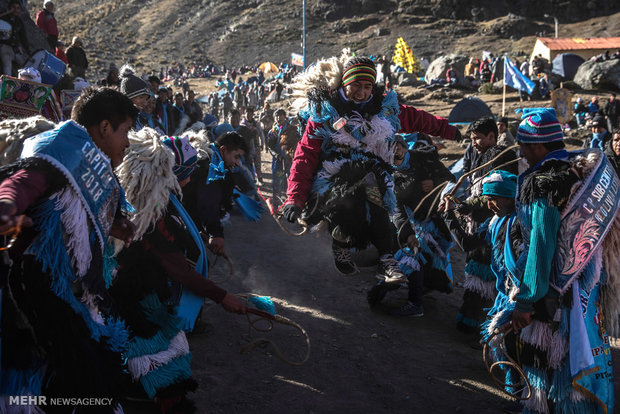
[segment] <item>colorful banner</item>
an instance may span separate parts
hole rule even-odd
[[[302,55],[295,53],[291,53],[291,64],[294,65],[303,67],[304,66],[304,62],[303,55]]]

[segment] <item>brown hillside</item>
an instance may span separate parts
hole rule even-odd
[[[301,52],[301,1],[281,0],[197,0],[162,0],[158,1],[128,0],[97,1],[93,0],[73,0],[69,2],[58,1],[56,14],[62,39],[68,42],[73,35],[82,36],[92,68],[90,77],[98,77],[112,60],[118,65],[131,61],[139,70],[149,71],[174,62],[197,63],[209,61],[231,65],[260,63],[265,60],[287,61],[291,52]],[[553,32],[553,20],[541,17],[546,11],[560,18],[560,36],[610,36],[620,34],[620,9],[615,2],[605,0],[591,1],[580,11],[578,2],[564,2],[560,4],[553,0],[508,2],[498,1],[409,0],[405,1],[343,0],[332,2],[321,0],[307,0],[308,61],[338,53],[344,46],[368,54],[389,53],[398,37],[403,36],[417,55],[431,59],[446,52],[455,51],[471,54],[484,50],[503,52],[531,51],[537,31]],[[29,14],[33,17],[41,4],[29,2]]]

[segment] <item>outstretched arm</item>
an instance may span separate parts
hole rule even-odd
[[[416,109],[411,106],[399,104],[400,112],[398,116],[401,124],[401,132],[409,133],[420,132],[430,135],[453,140],[457,139],[461,136],[456,127],[449,125],[448,120],[444,118],[438,117],[424,111]]]

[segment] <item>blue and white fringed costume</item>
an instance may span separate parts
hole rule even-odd
[[[328,100],[321,100],[320,105],[315,101],[310,101],[307,107],[300,113],[301,117],[320,126],[314,130],[312,138],[321,140],[321,164],[312,185],[310,198],[318,199],[317,217],[311,217],[310,222],[315,223],[324,218],[330,223],[330,231],[334,234],[336,239],[352,247],[365,248],[370,241],[366,227],[359,223],[370,223],[372,204],[393,213],[396,207],[393,178],[390,173],[393,156],[392,142],[394,134],[400,129],[398,101],[395,92],[390,92],[382,99],[379,112],[367,119],[355,111],[347,115],[339,114]],[[345,200],[349,200],[356,208],[352,215],[350,210],[340,208],[342,202],[351,205]],[[315,206],[312,200],[310,207]]]
[[[485,308],[490,307],[496,295],[495,284],[495,277],[491,268],[492,256],[492,249],[490,237],[490,233],[497,223],[498,218],[495,216],[486,220],[476,230],[475,234],[471,236],[465,235],[461,229],[453,212],[449,212],[444,218],[451,232],[461,247],[467,254],[467,262],[465,268],[463,303],[457,315],[457,328],[469,332],[478,333],[481,325],[486,318]],[[476,240],[468,244],[467,240]]]
[[[106,315],[111,305],[106,278],[111,272],[105,251],[111,226],[122,205],[128,207],[108,158],[92,141],[85,129],[72,121],[68,121],[51,130],[26,140],[17,168],[35,169],[46,173],[48,193],[25,212],[33,221],[33,229],[24,231],[16,244],[18,251],[10,250],[14,262],[8,282],[3,291],[2,309],[3,325],[1,395],[38,395],[88,397],[96,395],[119,396],[121,383],[121,352],[126,349],[128,333],[122,321]]]
[[[404,247],[396,252],[394,258],[398,261],[400,269],[406,276],[410,276],[413,272],[424,269],[426,287],[446,293],[451,293],[453,286],[452,270],[450,261],[449,250],[454,244],[438,226],[432,219],[422,220],[418,221],[412,217],[410,220],[411,225],[415,232],[416,238],[418,242],[418,249],[414,252],[408,247]]]
[[[162,138],[153,130],[146,128],[138,132],[129,134],[130,147],[123,162],[117,169],[119,180],[126,190],[128,198],[137,210],[133,218],[137,228],[137,240],[118,254],[119,269],[111,291],[121,315],[132,331],[126,355],[128,370],[134,383],[139,385],[136,390],[172,412],[193,412],[193,403],[186,398],[186,393],[196,389],[198,383],[191,377],[191,355],[185,333],[192,330],[206,297],[220,303],[227,292],[207,280],[208,265],[204,243],[192,219],[177,197],[181,192],[179,181],[195,172],[197,153],[185,138]],[[213,185],[224,181],[229,175],[217,148],[213,147],[209,164],[203,164],[201,184]]]
[[[618,310],[617,303],[618,269],[607,265],[615,261],[619,227],[616,215],[620,202],[619,183],[614,171],[600,150],[592,150],[571,154],[559,149],[547,155],[543,160],[520,177],[517,201],[517,212],[523,247],[517,249],[512,234],[506,239],[504,251],[508,279],[512,281],[512,292],[501,292],[492,311],[494,315],[487,327],[487,333],[509,321],[513,309],[533,313],[533,321],[517,335],[506,337],[506,344],[512,358],[520,362],[533,388],[533,396],[524,402],[525,413],[612,413],[614,404],[613,377],[608,328],[616,326]],[[549,239],[548,234],[558,235]]]

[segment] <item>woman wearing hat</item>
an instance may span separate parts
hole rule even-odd
[[[443,119],[412,107],[399,104],[395,92],[384,93],[376,84],[376,71],[374,62],[368,58],[343,56],[320,61],[297,78],[292,87],[294,96],[299,98],[296,104],[304,121],[304,134],[296,150],[288,182],[287,199],[282,211],[290,222],[300,217],[303,209],[315,213],[307,219],[313,224],[326,219],[333,241],[332,248],[337,270],[344,275],[353,275],[358,271],[349,253],[351,246],[363,249],[370,243],[376,246],[380,255],[380,275],[392,282],[407,282],[393,257],[392,234],[389,215],[395,211],[395,199],[390,171],[393,158],[392,142],[395,132],[421,132],[450,139],[457,139],[458,130]]]

